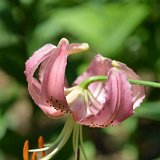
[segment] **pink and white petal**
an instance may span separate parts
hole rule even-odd
[[[109,71],[112,67],[112,63],[111,59],[105,58],[99,54],[95,56],[95,57],[88,68],[86,72],[85,72],[81,75],[75,80],[74,85],[75,85],[79,84],[86,79],[92,76],[101,75],[107,75]]]
[[[39,99],[40,87],[40,83],[33,77],[36,70],[42,61],[48,58],[53,51],[54,53],[55,46],[51,45],[52,44],[48,44],[44,46],[34,53],[29,59],[28,61],[27,59],[25,71],[26,78],[28,82],[28,88],[29,92],[32,97],[32,98],[37,105],[42,104],[42,102],[40,98]]]
[[[39,98],[40,88],[40,84],[34,77],[28,81],[28,90],[31,96],[35,103],[39,106],[40,103],[41,105],[41,102]]]
[[[40,66],[39,73],[39,79],[42,84],[44,74],[45,72],[48,61],[48,59],[47,59],[43,61]],[[68,82],[66,78],[65,77],[64,87],[67,88],[68,88]]]
[[[138,107],[142,103],[144,98],[145,98],[145,87],[138,85],[133,85],[132,83],[132,89],[134,100],[134,105],[133,107],[134,109]],[[139,80],[141,79],[133,70],[128,67],[124,63],[118,62],[117,61],[118,65],[118,68],[124,71],[125,71],[125,72],[128,77],[128,79]]]
[[[89,49],[89,45],[86,43],[80,43],[82,44],[78,43],[71,43],[73,44],[68,44],[67,49],[67,53],[68,55],[71,54],[82,52],[88,49]]]
[[[49,58],[48,58],[42,62],[39,69],[39,80],[42,84],[44,74],[46,69],[46,68]]]
[[[73,116],[76,122],[77,120],[78,122],[83,120],[92,115],[94,115],[98,114],[101,109],[102,109],[103,105],[104,101],[105,103],[106,97],[105,99],[106,95],[105,86],[102,86],[106,83],[99,82],[95,82],[96,89],[92,92],[89,90],[85,90],[83,91],[84,95],[83,94],[84,99],[83,103],[79,103],[79,105],[75,105],[75,108],[78,108],[76,113],[76,110],[73,110]],[[78,100],[80,97],[79,95],[79,97]]]
[[[68,111],[69,109],[64,93],[65,74],[65,70],[67,61],[67,55],[66,48],[68,44],[68,42],[67,40],[63,38],[59,43],[56,50],[54,54],[51,55],[47,64],[45,73],[44,74],[40,95],[42,99],[48,103],[48,102],[52,103],[52,107],[53,106],[57,109],[61,110],[65,110]]]
[[[49,116],[51,118],[59,118],[63,116],[64,114],[64,112],[59,111],[61,110],[56,110],[55,108],[48,106],[43,105],[39,105],[39,106],[43,111],[43,112]]]
[[[86,99],[84,91],[80,88],[76,88],[72,91],[66,96],[68,104],[69,104],[70,111],[72,112],[73,118],[77,120],[81,120],[82,118],[86,117],[87,113],[87,109],[86,106],[87,100],[86,102],[85,97]]]
[[[48,115],[48,116],[53,118],[57,118],[61,117],[64,113],[60,111],[58,111],[52,107],[44,101],[43,102],[39,96],[40,96],[40,84],[34,77],[32,80],[32,83],[29,83],[28,88],[30,94],[35,103],[36,104],[42,109],[44,113]]]
[[[110,72],[109,71],[108,81],[106,81],[105,92],[106,90],[106,100],[101,109],[96,115],[92,115],[80,121],[78,121],[76,122],[84,125],[88,125],[92,127],[106,127],[109,125],[114,125],[119,123],[124,120],[128,117],[133,114],[133,98],[131,94],[132,94],[131,87],[124,72],[115,68],[112,68]]]
[[[97,101],[98,103],[103,104],[105,101],[106,94],[105,85],[106,85],[105,82],[101,81],[99,82],[97,82],[90,84],[89,89]]]
[[[112,63],[111,59],[105,58],[99,54],[97,55],[96,55],[86,72],[77,78],[77,79],[74,83],[74,84],[78,84],[85,80],[86,79],[92,76],[101,75],[107,75],[109,71],[112,67]],[[100,104],[104,103],[105,99],[105,83],[103,82],[96,82],[89,85],[89,89],[93,95],[97,100]]]
[[[45,45],[41,48],[35,52],[34,53],[26,62],[25,65],[26,66],[25,69],[25,74],[28,81],[29,74],[31,78],[33,76],[35,71],[38,67],[40,63],[49,57],[51,53],[53,53],[56,47],[54,45],[50,44],[47,44]]]

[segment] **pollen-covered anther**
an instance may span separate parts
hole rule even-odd
[[[29,160],[29,142],[30,141],[26,140],[23,147],[23,159],[25,160]]]
[[[23,149],[23,160],[29,160],[29,156],[30,158],[29,153],[29,152],[32,153],[31,158],[31,160],[38,160],[38,157],[40,155],[42,156],[40,157],[45,157],[45,153],[44,149],[46,149],[46,147],[44,145],[44,140],[43,136],[40,136],[38,139],[38,148],[40,149],[30,149],[29,151],[29,141],[27,140],[25,141]],[[38,152],[38,156],[37,155]]]
[[[32,159],[30,160],[38,160],[36,152],[33,152],[32,157]]]
[[[38,148],[40,149],[44,147],[44,140],[43,136],[40,136],[38,139]],[[45,152],[43,151],[40,152],[40,153],[43,158],[45,156]]]

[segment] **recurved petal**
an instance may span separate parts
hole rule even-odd
[[[71,43],[73,44],[68,44],[67,49],[67,54],[72,54],[82,52],[89,49],[89,45],[86,43]]]
[[[105,90],[106,94],[106,99],[103,105],[103,106],[96,115],[92,115],[82,120],[77,122],[78,123],[85,125],[88,125],[92,127],[106,127],[110,125],[114,125],[119,123],[126,119],[128,117],[133,114],[133,99],[132,95],[131,86],[129,83],[125,74],[125,72],[115,68],[112,68],[110,72],[109,71],[108,79],[106,82]]]
[[[67,40],[63,38],[59,43],[56,50],[54,54],[51,55],[48,62],[46,66],[46,70],[43,77],[43,80],[40,94],[43,100],[44,101],[50,104],[57,109],[62,110],[69,110],[66,99],[64,93],[65,74],[65,70],[67,61],[67,53],[66,48],[68,44],[68,42]]]
[[[25,74],[28,81],[28,77],[30,76],[31,77],[33,76],[35,71],[38,67],[40,63],[50,56],[51,53],[54,52],[54,51],[56,47],[54,45],[50,44],[47,44],[45,45],[41,48],[35,52],[34,53],[26,62],[25,65],[26,66],[25,69]]]
[[[85,93],[83,89],[76,87],[78,88],[74,87],[76,88],[72,90],[74,91],[72,91],[66,96],[68,104],[74,118],[74,119],[79,120],[80,120],[85,117],[86,117],[87,113],[86,105],[87,101],[85,99]]]
[[[99,54],[95,56],[95,57],[86,71],[75,80],[74,85],[76,85],[80,83],[86,79],[92,76],[101,75],[107,75],[109,71],[112,67],[112,66],[111,62],[112,63],[111,59],[105,58]]]
[[[33,77],[32,84],[29,84],[28,87],[29,92],[32,97],[32,98],[37,105],[42,109],[44,113],[48,115],[48,116],[53,118],[57,118],[63,115],[64,113],[60,111],[58,111],[49,105],[44,101],[42,101],[42,100],[39,94],[40,94],[40,85],[38,81],[34,78]]]
[[[40,89],[41,85],[40,87],[40,82],[36,79],[34,78],[34,74],[36,70],[41,63],[43,61],[47,59],[54,50],[55,48],[56,47],[50,44],[48,44],[44,46],[34,53],[29,59],[26,63],[25,73],[27,81],[28,81],[28,88],[29,92],[32,97],[32,98],[37,105],[41,104],[42,103],[40,98],[39,97]]]
[[[85,80],[86,79],[92,76],[101,75],[108,75],[109,70],[112,68],[112,60],[104,57],[99,54],[98,55],[97,54],[88,68],[86,72],[85,72],[80,76],[78,77],[74,83],[74,84],[78,84]],[[105,83],[101,81],[102,82],[96,82],[89,85],[89,89],[93,95],[100,105],[100,107],[103,102],[104,104],[105,98]]]
[[[43,80],[43,78],[45,71],[49,58],[48,58],[42,62],[39,69],[39,80],[41,84]]]
[[[58,118],[64,115],[64,112],[60,111],[61,110],[56,110],[56,109],[47,105],[39,105],[39,106],[43,111],[43,112],[49,116],[51,118]]]
[[[132,83],[132,89],[134,100],[134,104],[133,108],[135,109],[136,107],[140,106],[141,103],[145,97],[145,87],[138,85],[133,85]],[[112,61],[112,64],[116,66],[118,68],[124,71],[125,71],[126,75],[127,75],[128,79],[139,80],[141,79],[133,70],[128,67],[123,63],[116,61]]]
[[[73,44],[68,44],[66,49],[67,51],[67,53],[68,55],[76,53],[82,52],[88,49],[89,47],[90,46],[86,43],[71,43]],[[44,73],[46,68],[47,62],[48,64],[48,59],[46,59],[46,60],[42,62],[40,67],[39,74],[39,78],[42,83]],[[66,86],[65,84],[66,88],[68,85],[67,84],[67,80],[65,80]]]

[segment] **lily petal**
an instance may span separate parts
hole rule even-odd
[[[86,43],[80,43],[82,44],[78,43],[71,43],[73,44],[69,44],[67,47],[67,54],[72,54],[81,52],[89,49],[89,45]]]
[[[26,65],[25,73],[27,81],[28,81],[28,88],[29,92],[31,95],[36,104],[39,105],[41,103],[39,98],[40,88],[40,83],[34,78],[34,74],[36,70],[42,61],[46,60],[48,58],[55,48],[56,47],[50,44],[48,44],[44,46],[34,53],[27,61],[25,65]]]
[[[104,105],[102,105],[105,101],[106,92],[105,91],[105,82],[101,81],[100,82],[96,82],[89,85],[89,90],[87,94],[85,91],[85,103],[82,103],[82,101],[79,101],[79,105],[77,105],[82,107],[79,107],[79,111],[78,113],[74,112],[73,113],[73,117],[75,117],[76,121],[80,121],[91,115],[96,115],[102,107]],[[107,75],[109,71],[112,67],[111,60],[107,58],[105,58],[99,54],[97,55],[96,55],[92,62],[85,73],[78,77],[74,83],[74,85],[76,85],[80,83],[86,79],[92,76],[101,75]],[[79,113],[80,111],[81,113],[80,115]]]
[[[66,49],[68,44],[68,40],[63,38],[59,43],[56,50],[55,49],[55,53],[51,55],[46,66],[46,68],[43,79],[40,96],[45,102],[49,104],[55,108],[59,110],[65,111],[69,111],[69,109],[64,93],[65,72],[67,57],[67,53]]]
[[[134,109],[138,107],[138,105],[139,107],[145,97],[145,87],[138,85],[136,85],[132,84],[132,90],[133,94],[132,95],[134,99],[134,105],[133,107]],[[115,67],[124,71],[125,71],[125,72],[128,77],[128,79],[139,80],[141,79],[133,70],[128,67],[123,63],[116,61],[112,61],[112,65],[115,65]]]
[[[82,117],[86,117],[87,113],[87,111],[85,107],[88,104],[86,104],[87,102],[85,98],[86,98],[85,95],[85,94],[82,88],[76,87],[78,88],[74,87],[76,88],[72,91],[66,96],[68,104],[69,104],[69,107],[72,112],[73,117],[77,117],[74,119],[79,120],[83,119],[82,118]]]
[[[106,99],[102,107],[96,115],[92,115],[82,120],[77,122],[78,123],[85,125],[88,125],[92,127],[105,127],[109,125],[114,125],[119,123],[127,118],[127,117],[132,115],[133,113],[133,104],[134,104],[132,95],[131,86],[127,79],[127,77],[124,71],[122,71],[116,68],[112,68],[109,73],[105,88],[106,95],[105,99]]]
[[[40,63],[50,56],[50,54],[57,48],[53,45],[51,44],[47,44],[45,45],[34,53],[29,59],[30,60],[27,60],[25,64],[26,66],[25,73],[27,80],[29,76],[30,74],[30,78],[32,74],[32,77],[34,73]]]
[[[86,72],[85,72],[80,76],[77,78],[73,84],[75,85],[79,84],[86,79],[92,76],[101,75],[107,75],[109,71],[112,67],[112,63],[111,65],[112,60],[107,58],[105,58],[99,54],[97,54],[91,63]]]
[[[26,63],[26,67],[25,72],[26,78],[28,82],[28,89],[31,96],[34,101],[44,112],[50,116],[53,115],[51,116],[55,117],[53,116],[58,117],[62,115],[62,113],[58,111],[53,108],[52,107],[52,112],[51,110],[44,101],[41,100],[39,93],[40,95],[41,86],[40,82],[36,79],[34,78],[34,74],[36,70],[41,63],[41,62],[46,61],[47,61],[48,57],[55,51],[56,47],[51,44],[47,44],[34,53],[29,59]],[[49,111],[50,109],[50,113]]]
[[[80,83],[91,76],[102,75],[107,75],[110,69],[114,67],[119,68],[117,69],[123,70],[126,74],[129,80],[130,79],[134,79],[136,80],[141,79],[133,70],[128,67],[123,63],[116,61],[112,61],[111,59],[105,58],[99,54],[94,58],[94,59],[91,64],[87,71],[77,78],[73,85],[75,85]],[[134,102],[134,106],[133,107],[134,109],[138,107],[142,102],[145,97],[145,87],[138,85],[132,85],[132,94]],[[91,92],[94,92],[94,88],[95,90],[97,88],[97,84],[95,82],[94,84],[89,86],[89,90],[90,88]],[[100,94],[99,98],[100,98],[104,97]],[[104,88],[103,86],[102,88]]]

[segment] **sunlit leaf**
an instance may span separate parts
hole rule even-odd
[[[5,135],[7,128],[7,123],[4,116],[3,117],[0,110],[0,139],[3,138],[4,134]]]
[[[137,118],[133,116],[131,117],[130,117],[123,122],[118,125],[111,127],[104,128],[103,131],[108,134],[114,135],[116,137],[121,141],[123,141],[130,137],[130,135],[131,135],[136,131],[138,124],[137,126],[138,122],[137,124]]]
[[[59,34],[64,32],[66,33],[70,33],[76,37],[82,40],[87,42],[98,51],[108,55],[117,53],[119,49],[121,49],[124,41],[126,37],[130,35],[133,30],[142,22],[149,12],[148,8],[144,5],[127,3],[125,4],[118,3],[114,4],[100,5],[96,6],[90,3],[87,4],[67,9],[60,9],[56,11],[54,9],[54,14],[47,20],[38,26],[36,29],[32,39],[37,45],[42,43],[47,42]],[[35,40],[39,40],[36,43]]]
[[[84,6],[67,11],[63,12],[60,12],[58,17],[57,21],[61,22],[63,26],[74,34],[87,41],[99,51],[97,52],[107,53],[107,55],[112,54],[118,51],[122,46],[124,40],[137,26],[144,18],[147,14],[146,6],[131,5],[111,4],[107,4],[109,5],[94,7],[96,6],[88,5]],[[131,14],[126,14],[128,12]]]
[[[155,120],[160,121],[160,102],[158,101],[156,102],[151,102],[143,103],[141,107],[139,107],[136,111],[135,116],[140,117],[151,119]]]
[[[5,27],[3,22],[0,18],[0,49],[1,47],[12,46],[10,45],[14,44],[18,42],[18,38],[14,34],[9,32]]]

